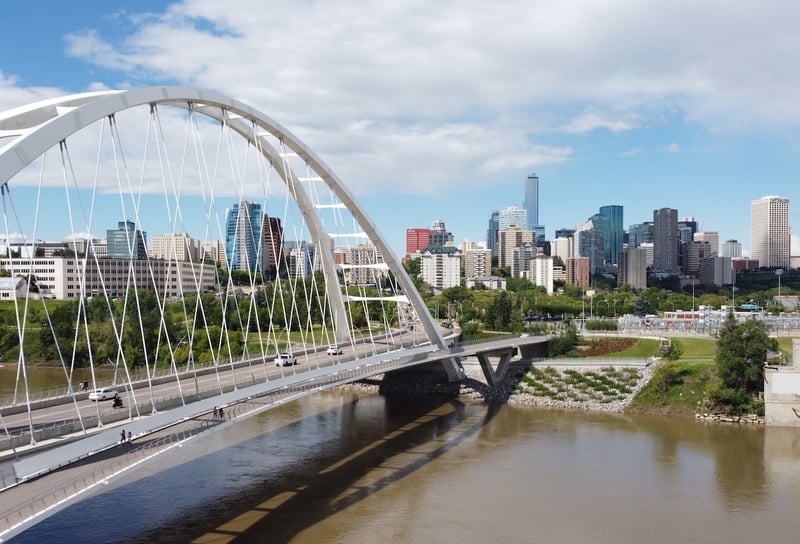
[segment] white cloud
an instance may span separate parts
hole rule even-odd
[[[679,144],[673,142],[669,144],[664,147],[664,151],[668,152],[669,153],[679,153],[681,150]]]
[[[800,14],[798,3],[775,1],[755,9],[732,10],[721,0],[702,3],[685,0],[646,2],[579,3],[511,1],[498,4],[479,2],[292,2],[272,4],[268,10],[257,0],[184,0],[160,14],[121,13],[133,30],[127,35],[103,35],[100,29],[77,31],[67,37],[69,54],[106,69],[119,71],[124,85],[158,81],[215,89],[256,106],[289,127],[338,170],[348,169],[348,181],[356,190],[370,190],[377,175],[403,181],[408,189],[430,191],[433,178],[439,187],[483,182],[476,176],[460,176],[474,167],[510,171],[569,158],[562,143],[551,147],[545,136],[561,131],[578,135],[604,128],[614,134],[685,119],[701,122],[710,129],[800,124],[800,109],[795,107],[800,75],[793,53],[800,49],[800,37],[792,23]],[[403,166],[412,160],[423,174],[411,181]],[[348,166],[356,154],[360,164]],[[459,169],[451,161],[466,160]]]
[[[630,157],[637,155],[643,151],[642,148],[633,148],[619,152],[617,156],[625,158]]]
[[[635,128],[635,124],[630,121],[612,117],[614,116],[602,114],[595,112],[585,112],[562,127],[563,131],[570,133],[584,134],[592,131],[596,129],[606,129],[616,133],[630,130]]]

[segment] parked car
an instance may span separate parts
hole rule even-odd
[[[275,362],[276,366],[280,366],[283,367],[295,365],[297,364],[297,358],[289,353],[280,353],[275,357]]]
[[[116,390],[109,388],[103,388],[99,389],[96,389],[90,392],[88,396],[89,400],[97,401],[101,401],[114,398],[118,396],[118,392]]]
[[[334,345],[333,346],[329,346],[327,349],[327,354],[330,355],[340,355],[344,354],[342,348]]]

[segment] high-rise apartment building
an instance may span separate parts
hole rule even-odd
[[[641,247],[632,248],[628,247],[621,252],[621,257],[618,268],[618,286],[628,285],[635,289],[646,289],[648,258],[646,249]]]
[[[677,274],[679,270],[678,222],[678,210],[669,208],[663,208],[653,211],[653,231],[654,245],[653,268],[657,274],[666,275]]]
[[[545,288],[548,294],[553,294],[554,271],[553,266],[553,258],[545,255],[540,255],[531,260],[528,273],[528,279],[537,286],[541,286]]]
[[[763,268],[788,268],[790,263],[790,236],[789,213],[789,199],[777,196],[766,196],[751,202],[751,236],[752,258],[759,261],[759,266]]]
[[[272,217],[265,214],[263,218],[262,227],[262,245],[262,274],[273,278],[286,274],[285,255],[283,244],[284,235],[280,217]]]
[[[450,246],[445,247],[432,245],[421,252],[421,269],[422,279],[432,287],[436,289],[443,289],[460,286],[461,257],[461,253],[456,247]]]
[[[525,244],[535,246],[535,232],[518,226],[513,226],[506,229],[501,229],[498,234],[498,242],[497,246],[498,258],[498,266],[503,267],[511,267],[513,263],[514,253],[514,248],[522,247]]]
[[[464,262],[465,278],[472,278],[478,276],[489,276],[491,273],[491,260],[492,258],[491,251],[487,249],[476,249],[467,250],[464,254]]]
[[[571,285],[586,287],[590,286],[590,265],[588,257],[577,257],[569,259],[565,262],[567,279],[567,283]]]
[[[228,270],[246,270],[252,272],[260,272],[259,252],[261,239],[262,215],[262,209],[260,204],[242,200],[227,211],[226,232],[226,254],[229,260],[228,265]]]
[[[607,262],[614,264],[618,264],[619,254],[622,250],[624,233],[623,222],[623,206],[619,205],[607,205],[599,208],[599,214],[607,219],[607,230],[604,234],[606,237],[605,241],[606,255]]]

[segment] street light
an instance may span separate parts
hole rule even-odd
[[[778,297],[782,296],[781,295],[781,277],[784,271],[783,269],[776,269],[775,272],[778,278]]]

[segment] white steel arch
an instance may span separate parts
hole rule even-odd
[[[320,181],[324,182],[358,222],[367,236],[381,253],[419,319],[430,342],[442,349],[448,349],[445,340],[407,274],[373,223],[335,173],[311,150],[282,125],[256,109],[238,101],[213,92],[181,87],[154,87],[120,91],[107,91],[77,94],[43,101],[0,113],[0,186],[4,191],[13,177],[30,163],[69,136],[95,122],[127,109],[148,104],[152,107],[166,105],[193,111],[225,124],[257,146],[259,150],[271,163],[289,189],[308,224],[314,244],[324,244],[326,234],[311,200],[301,184],[295,183],[301,179],[287,165],[280,150],[274,148],[265,138],[266,134],[276,138],[307,164]],[[347,314],[342,293],[336,279],[336,266],[331,255],[323,251],[321,255],[328,291],[331,295],[337,340],[350,333],[346,325]],[[458,361],[449,359],[443,364],[451,380],[463,376]]]

